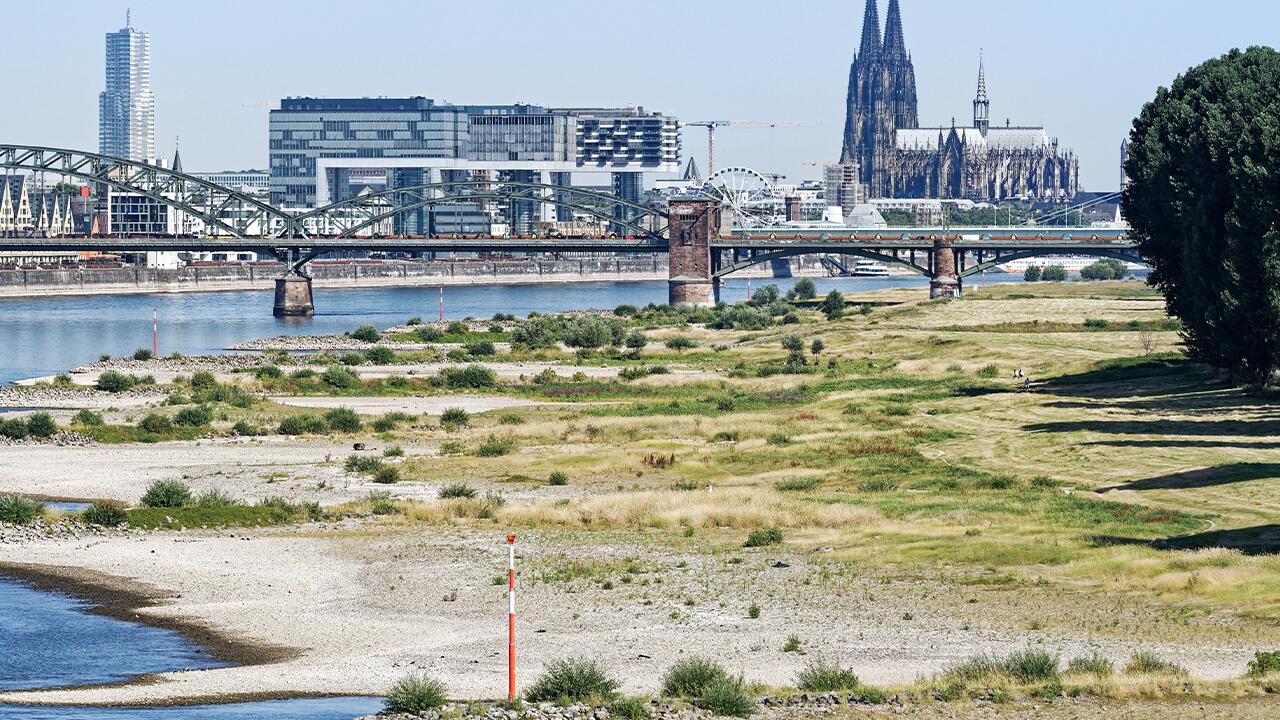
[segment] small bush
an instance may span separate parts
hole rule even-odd
[[[394,484],[400,481],[400,468],[389,465],[383,465],[376,470],[373,474],[373,482],[380,484]]]
[[[265,434],[261,428],[255,426],[244,420],[240,420],[233,425],[232,430],[237,436],[244,437],[257,437]]]
[[[744,544],[744,548],[761,547],[783,543],[783,534],[781,529],[776,527],[752,530]]]
[[[41,438],[50,438],[57,430],[57,426],[51,415],[46,412],[37,412],[28,417],[26,423],[28,432],[32,437]]]
[[[561,471],[554,471],[549,475],[548,484],[552,486],[564,486],[568,484],[569,480],[568,475]]]
[[[611,716],[623,720],[650,720],[653,715],[646,699],[642,697],[628,696],[614,699],[607,705]]]
[[[272,365],[258,367],[254,371],[255,377],[260,380],[277,379],[282,378],[284,374],[279,367]]]
[[[216,489],[212,489],[202,494],[195,499],[194,504],[197,507],[206,509],[235,507],[242,504],[231,496]]]
[[[339,407],[328,410],[324,415],[324,419],[330,430],[334,432],[354,433],[360,431],[363,425],[358,415],[352,409]]]
[[[470,339],[465,344],[465,348],[468,355],[475,357],[489,357],[496,354],[495,344],[491,341],[486,339]]]
[[[998,366],[994,364],[987,364],[980,368],[977,372],[978,377],[988,379],[997,377],[1000,371]]]
[[[706,689],[702,696],[703,701],[712,714],[717,716],[746,718],[752,715],[756,708],[755,700],[748,691],[742,677],[736,678],[724,678],[711,683]]]
[[[0,523],[7,523],[21,525],[29,524],[43,513],[43,505],[27,498],[9,495],[0,495]]]
[[[132,388],[136,384],[136,380],[131,376],[113,370],[109,370],[100,374],[95,386],[97,390],[113,393],[117,393],[126,391]]]
[[[127,521],[127,514],[125,510],[120,504],[113,501],[96,501],[91,506],[81,513],[81,518],[85,523],[105,527],[115,527]]]
[[[353,455],[347,457],[344,463],[344,471],[351,473],[359,473],[370,474],[375,472],[384,465],[383,461],[377,457],[366,455]]]
[[[445,686],[439,681],[426,675],[410,674],[397,681],[391,688],[386,697],[384,706],[387,713],[417,714],[442,707],[447,702]]]
[[[213,390],[219,385],[215,377],[211,372],[205,371],[198,371],[192,374],[190,382],[193,391],[200,392],[208,392]]]
[[[662,696],[673,698],[701,698],[712,683],[728,679],[728,674],[720,665],[709,659],[698,657],[691,657],[678,661],[667,670],[663,677],[661,691]]]
[[[432,343],[439,342],[444,338],[444,333],[439,328],[432,326],[418,328],[417,333],[419,340],[425,343]]]
[[[666,341],[665,346],[669,349],[675,350],[679,352],[697,347],[697,343],[689,338],[683,337],[676,337]]]
[[[468,425],[471,417],[469,412],[462,408],[454,407],[443,409],[440,418],[441,425],[448,426],[458,427]]]
[[[816,478],[793,478],[782,480],[775,483],[775,489],[781,492],[806,492],[816,489],[820,484],[820,480]]]
[[[351,338],[369,343],[373,343],[379,341],[382,337],[380,331],[373,325],[366,324],[360,326],[348,334]]]
[[[394,457],[401,457],[405,456],[405,452],[399,445],[393,445],[383,449],[383,457],[389,458]]]
[[[796,677],[796,687],[801,690],[811,692],[826,692],[846,690],[853,690],[858,687],[859,681],[852,669],[843,668],[835,664],[821,661],[815,661],[808,664]]]
[[[440,371],[440,378],[447,387],[457,389],[479,389],[496,387],[497,381],[497,375],[492,369],[479,365],[471,365],[464,368],[445,368]]]
[[[280,423],[277,430],[279,434],[293,436],[309,434],[324,434],[327,430],[327,424],[319,417],[311,415],[293,415],[283,419]]]
[[[788,637],[783,646],[783,652],[794,653],[802,652],[803,646],[802,642],[798,636],[794,634],[788,635]]]
[[[1185,676],[1189,675],[1188,671],[1184,668],[1171,661],[1166,660],[1151,652],[1138,652],[1133,655],[1124,669],[1124,674],[1156,674],[1178,676]]]
[[[1110,676],[1114,674],[1114,665],[1109,659],[1096,653],[1089,657],[1073,658],[1068,664],[1068,672],[1073,673],[1094,675],[1101,678]]]
[[[144,361],[151,360],[154,356],[152,350],[145,348],[138,348],[132,355],[133,359],[139,361]]]
[[[1275,651],[1257,651],[1253,660],[1248,663],[1248,675],[1252,677],[1258,677],[1274,673],[1280,673],[1280,650]]]
[[[497,457],[507,455],[515,449],[516,445],[515,440],[510,437],[499,437],[495,435],[490,435],[487,440],[475,449],[474,454],[478,457]]]
[[[80,409],[73,418],[74,423],[85,426],[100,426],[104,424],[104,419],[101,414],[87,409]]]
[[[635,316],[639,310],[635,305],[627,304],[621,304],[616,306],[613,312],[616,316],[623,317],[628,317]]]
[[[525,697],[529,702],[550,702],[564,705],[612,699],[621,683],[609,676],[596,661],[573,658],[551,662],[544,673],[526,690]]]
[[[469,326],[465,323],[461,321],[451,321],[446,328],[446,333],[452,335],[466,335],[470,330]]]
[[[791,444],[792,442],[791,438],[783,433],[772,433],[767,438],[768,444],[776,446],[786,446]]]
[[[156,434],[167,434],[172,432],[174,428],[173,422],[168,416],[155,413],[151,413],[144,417],[138,424],[138,428],[146,432]]]
[[[1004,669],[1007,674],[1022,683],[1029,683],[1049,681],[1057,678],[1059,661],[1058,656],[1039,650],[1029,649],[1012,653],[1004,661]]]
[[[178,425],[189,426],[200,426],[209,425],[213,420],[213,415],[212,411],[208,406],[202,405],[195,405],[182,408],[175,416],[175,421]]]
[[[186,506],[192,502],[192,494],[189,487],[180,481],[172,480],[160,480],[152,483],[141,498],[141,504],[146,507],[157,508],[176,508]]]
[[[376,346],[365,351],[365,357],[370,363],[380,365],[388,365],[394,363],[396,359],[396,354],[393,349],[382,346]]]
[[[351,389],[357,387],[360,381],[358,375],[354,372],[344,367],[334,365],[325,370],[321,377],[323,383],[339,390]]]
[[[456,482],[445,486],[440,490],[439,497],[442,499],[473,498],[477,496],[477,491],[468,484],[460,482]]]
[[[753,602],[748,608],[748,617],[751,619],[758,619],[761,614],[761,609],[758,603]]]
[[[517,415],[507,414],[505,415],[501,415],[498,419],[500,424],[505,425],[521,425],[525,423],[525,419]]]
[[[365,363],[365,355],[356,352],[344,353],[340,358],[340,362],[344,365],[349,366],[359,366]]]

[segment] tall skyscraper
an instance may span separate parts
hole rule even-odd
[[[105,53],[105,89],[100,96],[99,147],[102,154],[138,161],[155,162],[154,117],[154,98],[151,90],[150,65],[150,35],[139,31],[131,25],[131,17],[127,16],[126,26],[117,32],[106,34]]]

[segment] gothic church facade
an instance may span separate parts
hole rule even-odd
[[[977,94],[973,103],[972,126],[919,127],[915,72],[906,44],[898,0],[889,0],[885,30],[881,36],[877,0],[867,0],[859,52],[851,64],[841,162],[859,164],[859,176],[872,197],[905,198],[964,198],[982,201],[1020,200],[1067,201],[1079,191],[1078,160],[1042,127],[1014,126],[1010,124],[991,126],[984,65],[980,62]]]

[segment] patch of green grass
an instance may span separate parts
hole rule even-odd
[[[296,520],[295,513],[273,506],[269,507],[237,505],[232,507],[214,508],[189,507],[171,508],[138,508],[127,511],[127,522],[130,527],[144,529],[168,529],[214,527],[248,527],[287,524]]]
[[[126,522],[128,518],[125,508],[119,503],[112,501],[95,501],[92,505],[81,513],[81,519],[87,524],[105,527],[116,527]]]
[[[152,483],[141,498],[141,503],[148,508],[177,508],[190,504],[193,498],[190,488],[184,483],[174,480],[160,480]]]
[[[796,681],[796,687],[801,690],[809,692],[827,692],[847,690],[853,690],[858,687],[859,681],[852,669],[844,668],[834,663],[818,660],[810,663],[797,674]]]
[[[775,482],[774,488],[781,492],[808,492],[816,489],[820,486],[821,482],[818,478],[809,477],[805,478],[792,478]]]
[[[1153,652],[1142,651],[1133,654],[1129,662],[1124,666],[1123,673],[1130,675],[1165,675],[1181,677],[1185,677],[1190,674],[1186,669],[1175,663],[1161,657]]]
[[[615,697],[620,683],[609,675],[597,661],[580,658],[571,658],[549,662],[546,670],[525,692],[525,700],[532,702],[549,702],[564,706],[579,703],[590,703],[607,702]]]
[[[1071,673],[1087,674],[1102,678],[1113,676],[1115,669],[1113,663],[1107,658],[1095,652],[1092,656],[1074,658],[1068,662],[1067,670]]]
[[[455,482],[444,486],[439,493],[440,499],[472,498],[476,497],[478,493],[474,487],[462,482]]]
[[[486,441],[473,450],[473,454],[478,457],[497,457],[506,455],[512,452],[516,447],[516,442],[514,438],[510,436],[505,436],[501,437],[494,435],[489,435]]]
[[[23,525],[31,523],[42,514],[44,508],[42,504],[23,497],[8,495],[0,495],[0,523],[7,523],[19,525]]]
[[[666,697],[675,698],[700,698],[712,684],[730,677],[722,666],[710,659],[699,657],[691,657],[677,661],[667,670],[662,679],[661,694]]]

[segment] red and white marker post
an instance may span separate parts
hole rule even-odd
[[[153,356],[158,356],[158,326],[157,309],[153,307]]]
[[[516,609],[515,592],[515,564],[514,545],[516,538],[515,534],[507,534],[507,540],[509,547],[509,638],[508,649],[509,653],[508,672],[508,700],[515,700],[516,696],[515,624]]]
[[[443,286],[439,286],[439,321],[443,323],[444,317],[444,303]]]

